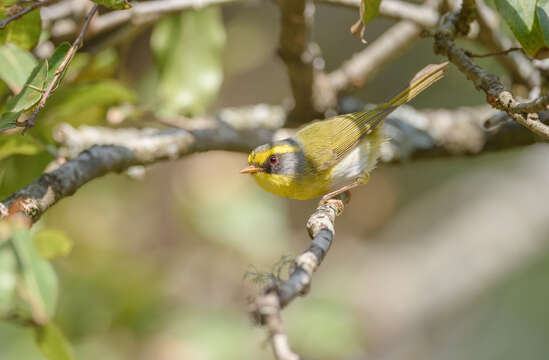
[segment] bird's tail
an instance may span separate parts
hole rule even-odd
[[[383,104],[378,107],[383,108],[395,108],[410,101],[411,100],[437,81],[444,77],[444,71],[448,64],[448,61],[438,64],[430,64],[417,73],[405,88]]]

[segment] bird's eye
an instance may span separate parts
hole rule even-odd
[[[278,164],[279,160],[279,158],[277,156],[273,155],[271,155],[269,159],[269,161],[271,165],[275,165]]]

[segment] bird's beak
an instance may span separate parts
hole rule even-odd
[[[249,166],[245,168],[240,171],[241,174],[250,174],[259,172],[263,171],[263,169],[255,165],[249,165]]]

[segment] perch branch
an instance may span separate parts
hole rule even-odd
[[[38,1],[34,2],[30,5],[25,7],[23,7],[23,9],[4,19],[0,20],[0,30],[4,29],[10,22],[18,19],[22,17],[28,13],[38,8],[49,4],[53,0],[41,0],[43,1]]]
[[[90,22],[97,10],[99,5],[95,4],[91,9],[86,17],[81,30],[78,36],[65,56],[62,62],[56,70],[51,82],[45,90],[39,102],[36,106],[31,116],[23,122],[24,130],[25,131],[33,127],[37,116],[40,111],[45,105],[49,97],[55,90],[62,75],[74,56],[77,50],[79,49],[83,42],[84,35],[90,23]]]
[[[307,229],[312,240],[311,245],[295,261],[293,269],[288,279],[279,285],[268,289],[254,300],[251,310],[252,317],[267,328],[275,356],[279,360],[298,360],[299,358],[289,347],[287,338],[282,329],[280,311],[298,296],[306,294],[311,284],[313,274],[323,261],[333,241],[335,233],[334,225],[335,219],[341,213],[341,209],[334,200],[319,206],[309,219],[307,223]]]
[[[190,130],[178,129],[125,129],[115,130],[106,128],[84,127],[77,130],[68,125],[60,126],[56,131],[55,138],[67,146],[64,152],[60,151],[61,156],[74,157],[55,170],[45,173],[31,184],[12,195],[1,203],[10,210],[9,215],[22,211],[34,221],[38,220],[44,211],[66,196],[72,195],[79,188],[91,180],[110,172],[119,172],[136,165],[145,165],[164,160],[175,159],[191,153],[212,150],[247,151],[251,148],[269,141],[276,135],[275,131],[263,128],[252,129],[243,127],[238,128],[221,121],[204,121]],[[241,123],[251,119],[263,118],[267,124],[272,121],[276,124],[282,122],[278,117],[283,113],[276,107],[266,110],[264,106],[256,106],[249,109],[231,111],[227,110],[219,115],[232,122],[236,116]]]
[[[511,118],[538,135],[543,137],[549,140],[549,126],[538,120],[538,114],[534,113],[518,113],[525,110],[536,109],[546,104],[547,98],[539,99],[532,102],[522,104],[515,99],[511,92],[506,89],[497,76],[489,73],[474,63],[465,51],[455,45],[454,38],[456,35],[463,34],[468,27],[464,22],[467,17],[460,16],[461,11],[455,11],[448,14],[438,28],[435,34],[435,53],[446,55],[450,61],[474,83],[476,88],[482,89],[487,94],[487,102],[492,106],[497,109],[507,112]]]
[[[25,213],[35,221],[50,207],[64,197],[72,194],[86,183],[109,172],[119,172],[136,165],[146,165],[161,161],[174,159],[196,152],[212,150],[224,150],[246,152],[257,146],[289,134],[283,130],[274,130],[284,122],[285,112],[279,107],[270,107],[266,105],[257,105],[248,108],[226,109],[219,113],[217,119],[205,119],[194,122],[188,129],[175,128],[169,129],[114,129],[84,126],[76,130],[69,125],[62,125],[55,131],[55,139],[64,145],[59,151],[60,157],[73,158],[52,171],[45,173],[30,185],[16,192],[0,203],[0,208],[11,209],[9,213],[18,212],[23,208]],[[539,137],[509,119],[507,114],[502,115],[489,107],[462,108],[450,111],[446,110],[417,111],[409,106],[403,106],[387,118],[384,128],[391,141],[382,147],[382,162],[395,163],[416,159],[475,154],[531,144],[540,141]],[[489,130],[484,128],[486,122],[500,124]],[[549,120],[546,111],[540,114],[542,121]]]

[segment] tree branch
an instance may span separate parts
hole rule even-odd
[[[464,32],[467,27],[464,23],[465,17],[460,16],[461,11],[455,11],[446,15],[442,23],[438,28],[435,34],[435,43],[434,47],[435,53],[446,55],[450,61],[474,83],[477,89],[481,89],[487,94],[487,102],[492,106],[497,109],[507,112],[511,118],[538,135],[543,137],[549,140],[549,126],[539,121],[536,113],[518,113],[519,110],[536,108],[545,104],[546,98],[539,102],[536,101],[532,103],[522,104],[515,99],[510,91],[505,88],[497,76],[487,72],[474,63],[464,50],[457,47],[454,42],[454,37]]]
[[[40,111],[45,105],[49,97],[55,90],[62,75],[74,56],[77,50],[79,49],[83,42],[84,35],[90,23],[90,22],[97,10],[99,5],[95,4],[91,9],[86,17],[80,33],[70,48],[62,62],[56,70],[52,80],[42,95],[40,101],[36,106],[33,113],[29,118],[25,120],[21,126],[24,126],[24,131],[25,131],[33,127],[37,116]]]
[[[438,12],[431,7],[397,0],[385,0],[381,2],[379,9],[379,15],[386,17],[401,20],[406,20],[411,21],[424,28],[431,28],[436,26],[439,16]],[[359,9],[362,0],[315,0],[315,2],[328,4],[336,6],[344,6]]]
[[[477,0],[477,20],[480,26],[478,40],[488,48],[492,52],[499,52],[504,51],[515,46],[515,43],[501,33],[499,23],[500,19],[496,13],[491,9],[481,0]],[[505,56],[498,57],[497,60],[504,66],[515,82],[526,84],[531,88],[539,87],[541,82],[540,72],[534,67],[532,63],[523,53],[516,52]]]
[[[84,126],[74,130],[69,124],[58,127],[55,132],[55,139],[64,145],[59,151],[60,156],[73,159],[40,177],[33,183],[12,195],[0,203],[7,209],[15,202],[9,213],[23,211],[35,221],[50,207],[64,197],[72,194],[87,182],[109,172],[120,172],[136,165],[146,165],[165,160],[172,160],[192,153],[213,150],[223,150],[244,152],[275,139],[290,136],[290,131],[276,130],[284,121],[285,114],[281,107],[262,105],[244,108],[226,109],[219,113],[216,119],[203,119],[187,123],[187,129],[176,128],[166,129],[114,129]],[[391,141],[382,146],[382,163],[396,163],[417,159],[475,154],[531,144],[543,140],[531,132],[488,107],[462,108],[451,111],[445,110],[418,111],[409,106],[403,106],[387,118],[384,128]],[[543,112],[540,117],[546,123],[549,119],[548,112]],[[500,124],[489,130],[483,127],[487,124]]]
[[[342,209],[337,204],[337,200],[319,206],[309,219],[307,223],[307,228],[312,241],[311,245],[295,261],[293,269],[287,281],[266,290],[264,294],[257,297],[252,304],[251,313],[253,318],[260,324],[267,328],[276,359],[281,360],[299,360],[298,356],[290,350],[286,336],[282,329],[281,310],[299,295],[306,295],[311,283],[313,274],[323,261],[333,241],[335,233],[334,225],[336,217],[341,213]]]
[[[18,19],[22,17],[28,13],[38,8],[49,4],[53,0],[43,0],[39,1],[35,1],[30,5],[25,7],[21,10],[8,17],[4,19],[0,20],[0,30],[4,29],[10,22]]]
[[[308,0],[278,0],[281,13],[281,28],[279,42],[279,55],[286,66],[294,101],[294,107],[288,118],[287,125],[296,126],[305,123],[321,116],[321,111],[315,106],[313,89],[315,85],[315,75],[314,62],[320,56],[318,46],[309,42],[309,38],[314,12],[314,4]]]
[[[404,52],[418,39],[422,29],[417,25],[410,21],[400,21],[387,30],[372,42],[363,50],[353,55],[350,59],[346,61],[337,69],[326,75],[336,98],[338,93],[349,90],[356,87],[361,87],[386,65]]]

